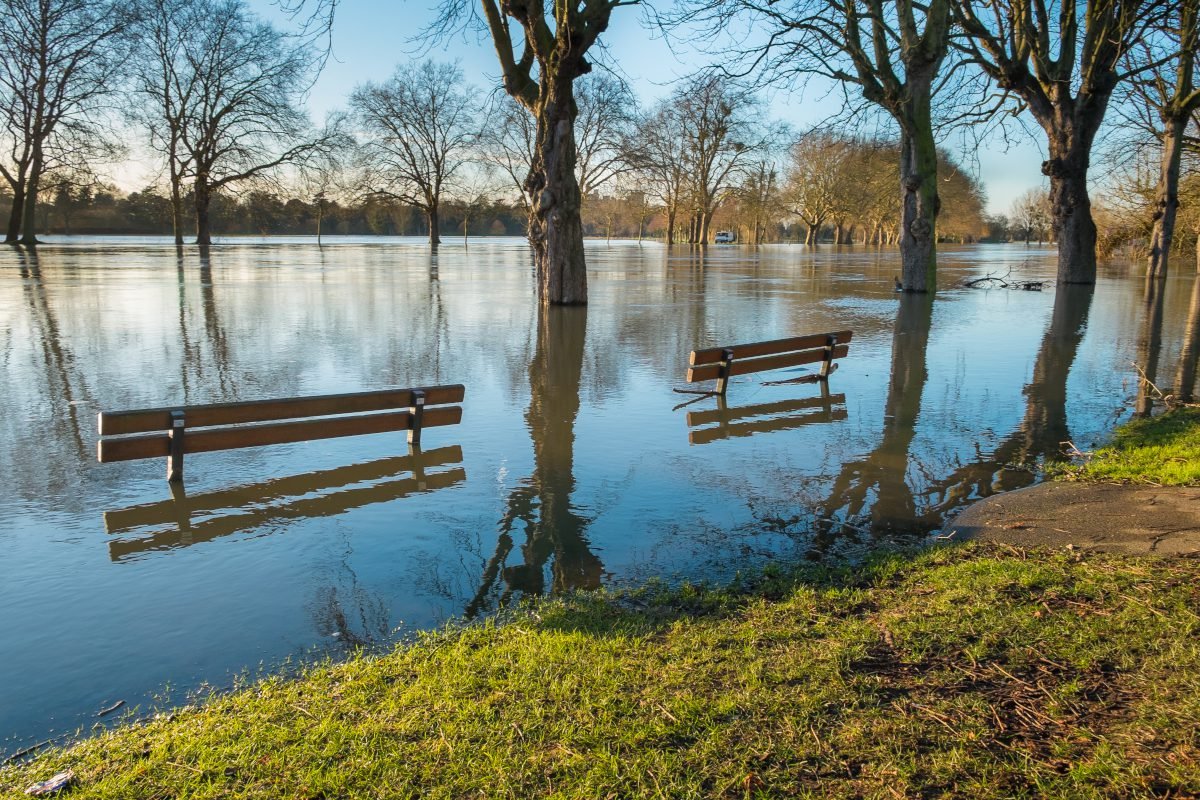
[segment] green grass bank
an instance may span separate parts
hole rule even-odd
[[[17,798],[25,787],[70,766],[78,776],[68,798],[531,798],[851,797],[1090,798],[1197,796],[1200,791],[1200,565],[1195,560],[1135,560],[1068,553],[1030,554],[1003,546],[972,544],[878,558],[861,568],[770,571],[721,589],[656,589],[537,602],[496,623],[439,632],[385,656],[313,669],[298,680],[272,679],[166,718],[128,726],[0,772],[0,797]]]
[[[1200,485],[1200,408],[1180,408],[1152,418],[1133,420],[1118,428],[1110,445],[1096,451],[1083,465],[1075,467],[1053,465],[1050,472],[1054,477],[1079,480],[1150,484],[1166,486]]]

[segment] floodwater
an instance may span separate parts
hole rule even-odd
[[[1175,379],[1186,332],[1200,330],[1200,299],[1187,264],[1147,301],[1138,265],[1107,265],[1095,289],[1023,291],[956,288],[964,278],[993,273],[1053,281],[1053,252],[1016,245],[943,250],[937,303],[892,293],[896,254],[857,249],[713,247],[703,251],[633,243],[588,243],[591,303],[587,308],[538,310],[528,249],[519,239],[445,243],[435,256],[418,240],[245,240],[216,245],[208,256],[153,240],[71,240],[0,252],[0,754],[98,723],[97,713],[119,701],[141,710],[286,664],[388,642],[455,617],[475,617],[521,597],[647,579],[720,579],[773,558],[847,559],[879,543],[908,543],[936,534],[950,514],[975,498],[1033,482],[1029,466],[1068,441],[1087,451],[1130,413],[1137,384],[1131,362],[1146,365],[1165,388]],[[423,453],[410,459],[403,432],[187,456],[185,489],[171,493],[162,459],[96,464],[96,411],[332,393],[444,383],[467,385],[462,424],[426,430]],[[725,405],[680,393],[690,349],[843,329],[855,331],[849,354],[827,385],[766,382],[800,376],[798,370],[734,379]]]

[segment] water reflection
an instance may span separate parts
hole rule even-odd
[[[928,373],[926,363],[928,343],[933,314],[933,295],[905,293],[900,295],[892,341],[892,357],[882,434],[877,446],[864,457],[846,462],[834,480],[828,496],[818,511],[821,521],[816,549],[820,550],[828,546],[835,531],[850,536],[865,523],[872,537],[892,529],[910,533],[928,530],[928,523],[918,519],[915,497],[909,483],[910,448],[915,435]]]
[[[703,444],[723,439],[743,437],[761,433],[794,429],[813,424],[846,420],[845,394],[831,395],[826,382],[820,381],[820,396],[815,397],[730,407],[724,395],[716,395],[717,408],[712,410],[688,412],[686,422],[689,427],[712,426],[689,432],[689,443],[695,445]],[[764,416],[770,419],[752,420]]]
[[[1200,274],[1193,281],[1190,304],[1183,333],[1183,339],[1176,373],[1174,386],[1180,400],[1190,403],[1194,398],[1194,388],[1196,384],[1197,364],[1200,359]]]
[[[530,400],[525,419],[533,444],[534,464],[532,475],[518,483],[507,498],[495,555],[486,563],[480,588],[465,608],[469,617],[484,609],[498,576],[504,584],[497,601],[503,606],[515,592],[537,595],[546,592],[546,564],[550,561],[550,589],[554,592],[598,588],[604,571],[600,559],[592,552],[585,532],[590,521],[572,502],[576,481],[574,473],[575,424],[580,404],[580,386],[584,360],[587,308],[552,307],[539,309],[535,352],[529,366]],[[520,563],[508,563],[514,549],[514,531],[519,524],[525,539],[519,548]]]
[[[1162,349],[1162,333],[1165,287],[1162,281],[1147,277],[1145,281],[1143,325],[1138,350],[1138,366],[1141,370],[1135,404],[1135,414],[1140,417],[1148,417],[1152,412],[1155,399],[1159,394],[1157,387],[1159,360]]]
[[[271,480],[266,482],[189,496],[181,483],[171,483],[172,499],[104,513],[104,524],[108,534],[140,533],[139,538],[110,541],[109,556],[115,562],[136,558],[150,552],[177,549],[236,533],[263,531],[266,524],[286,520],[337,516],[356,508],[459,485],[467,478],[463,468],[427,474],[427,470],[462,462],[462,449],[454,446],[423,452],[417,449],[409,455]],[[395,478],[402,473],[413,473],[409,478]]]

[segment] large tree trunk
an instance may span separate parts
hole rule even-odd
[[[15,189],[12,204],[5,243],[14,244],[18,242],[21,228],[21,221],[24,210],[24,204],[25,192],[23,182],[21,188]]]
[[[211,189],[207,182],[206,176],[198,175],[195,181],[194,188],[196,219],[196,245],[207,246],[211,244],[211,235],[209,214],[211,195]]]
[[[427,208],[427,220],[430,245],[437,245],[441,243],[439,232],[439,209],[437,203],[430,203]],[[466,227],[464,224],[464,239],[466,235]]]
[[[1149,417],[1153,411],[1154,393],[1154,386],[1157,380],[1158,365],[1162,344],[1163,303],[1165,291],[1165,285],[1147,275],[1145,293],[1143,329],[1139,346],[1138,358],[1142,373],[1139,379],[1137,396],[1135,402],[1135,415],[1139,417]]]
[[[1056,106],[1052,118],[1040,120],[1048,138],[1049,159],[1042,164],[1042,171],[1050,180],[1050,198],[1052,223],[1058,249],[1058,282],[1069,284],[1094,284],[1096,280],[1096,253],[1097,231],[1092,215],[1087,183],[1091,149],[1095,134],[1103,118],[1107,97],[1094,96],[1084,109],[1076,103]]]
[[[170,202],[171,203],[172,228],[174,239],[174,243],[181,246],[184,242],[183,198],[178,176],[173,176],[172,181]]]
[[[573,127],[577,111],[573,95],[573,75],[561,73],[542,77],[551,83],[540,102],[533,162],[525,187],[530,203],[529,234],[538,275],[540,300],[543,304],[564,305],[581,305],[587,303],[587,281],[581,217],[581,195],[575,174],[576,150]]]
[[[902,266],[901,286],[905,292],[924,292],[936,290],[936,221],[940,208],[937,172],[937,154],[931,115],[931,74],[923,79],[917,75],[909,75],[911,98],[906,121],[902,127],[900,169],[901,195],[900,249]]]
[[[707,245],[710,241],[710,231],[713,213],[712,211],[701,212],[699,221],[700,223],[698,239],[699,243]]]
[[[1183,147],[1183,134],[1188,120],[1184,117],[1167,121],[1162,139],[1162,155],[1156,197],[1147,274],[1154,278],[1165,278],[1167,274],[1169,252],[1172,245],[1179,201],[1178,193]]]
[[[676,234],[675,228],[676,220],[676,211],[674,207],[669,206],[667,212],[666,237],[666,244],[671,245],[675,244]]]

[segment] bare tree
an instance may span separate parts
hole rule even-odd
[[[5,0],[0,6],[0,121],[5,139],[6,158],[0,160],[0,171],[14,193],[6,242],[36,243],[37,207],[43,174],[53,169],[80,169],[100,151],[107,149],[100,121],[101,101],[116,89],[118,72],[123,60],[121,38],[132,18],[127,5],[89,0]]]
[[[806,226],[805,245],[816,245],[820,231],[835,209],[837,185],[840,180],[840,164],[846,153],[845,143],[836,137],[824,132],[811,132],[799,138],[790,150],[790,158],[783,197],[785,204]]]
[[[316,133],[300,104],[321,58],[303,41],[288,36],[253,15],[242,0],[193,0],[197,4],[195,24],[185,38],[181,68],[188,73],[174,84],[188,91],[173,94],[172,100],[183,122],[179,135],[176,168],[193,182],[197,243],[204,246],[212,242],[209,209],[212,195],[222,188],[268,174],[284,165],[299,164],[341,146],[345,139],[336,124]]]
[[[1027,245],[1035,236],[1039,244],[1045,240],[1053,223],[1050,198],[1045,189],[1032,188],[1026,191],[1014,200],[1010,210],[1010,217],[1014,232],[1022,236]]]
[[[962,44],[969,56],[1001,89],[1017,95],[1047,135],[1049,157],[1041,167],[1049,180],[1053,224],[1058,244],[1058,282],[1063,283],[1095,283],[1097,229],[1092,216],[1087,181],[1093,143],[1117,85],[1130,75],[1121,65],[1133,42],[1139,40],[1168,2],[1164,0],[954,0],[956,19],[967,35]]]
[[[508,95],[504,94],[496,98],[489,111],[481,135],[479,151],[483,160],[497,169],[516,190],[517,195],[525,209],[529,212],[529,202],[525,192],[525,182],[532,168],[533,154],[536,138],[536,120]]]
[[[443,194],[469,159],[479,134],[479,106],[475,89],[465,82],[460,67],[449,64],[439,64],[430,60],[417,65],[401,65],[385,83],[369,83],[355,89],[349,100],[365,139],[361,144],[366,164],[366,184],[369,191],[391,197],[416,207],[426,214],[431,246],[439,243],[439,208]]]
[[[888,114],[900,131],[901,246],[904,290],[918,292],[936,289],[936,220],[940,210],[934,118],[935,95],[946,87],[949,80],[941,74],[948,53],[951,30],[950,0],[931,0],[925,3],[897,0],[700,0],[701,17],[716,31],[744,16],[765,29],[765,36],[749,36],[750,45],[732,55],[745,70],[760,70],[772,78],[783,80],[820,76],[858,89],[865,101]]]
[[[629,154],[640,183],[650,195],[662,203],[666,218],[666,244],[673,245],[676,239],[677,221],[684,199],[688,172],[685,163],[684,121],[672,98],[660,103],[648,113],[641,116],[638,122],[637,144]]]
[[[703,75],[694,78],[679,88],[672,98],[682,120],[683,151],[692,208],[689,242],[708,243],[713,214],[742,176],[742,172],[754,155],[766,147],[770,136],[757,117],[757,101],[750,92],[734,87],[715,75]]]
[[[539,0],[481,0],[483,15],[498,55],[505,90],[536,119],[536,136],[530,172],[524,186],[530,210],[528,231],[538,275],[538,293],[542,304],[586,304],[587,288],[581,216],[581,195],[575,171],[577,155],[574,127],[578,110],[575,95],[575,81],[593,69],[586,55],[608,26],[612,12],[620,6],[634,4],[638,0],[556,0],[551,5]],[[466,0],[443,0],[441,30],[452,29],[472,8]],[[514,37],[513,23],[521,29]]]
[[[575,124],[575,135],[578,154],[576,168],[576,173],[581,193],[586,196],[632,168],[628,152],[633,127],[637,114],[637,104],[635,96],[626,83],[614,75],[593,72],[580,79],[576,85],[576,103],[579,111]]]

